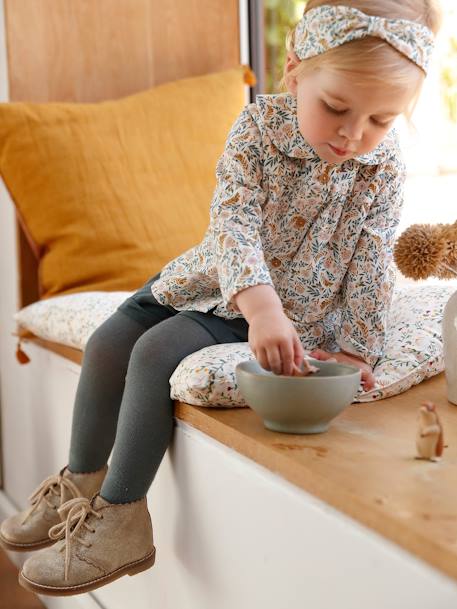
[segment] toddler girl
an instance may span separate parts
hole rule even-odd
[[[394,279],[391,265],[393,240],[402,205],[405,170],[393,124],[401,113],[410,114],[426,73],[439,19],[438,7],[426,0],[349,0],[345,2],[309,0],[303,17],[290,37],[284,77],[287,92],[275,95],[260,95],[243,109],[231,130],[216,169],[217,185],[211,205],[209,226],[202,242],[168,263],[94,332],[87,344],[75,402],[68,465],[42,483],[31,497],[31,507],[1,523],[0,540],[6,548],[19,551],[44,548],[26,561],[19,578],[22,585],[40,594],[72,595],[97,588],[125,574],[133,574],[154,565],[155,551],[146,495],[173,434],[173,408],[168,380],[181,360],[191,353],[217,343],[248,341],[261,366],[276,373],[290,375],[300,366],[306,349],[319,359],[333,358],[359,366],[365,388],[373,387],[372,369],[382,352]],[[112,450],[109,472],[106,463]]]

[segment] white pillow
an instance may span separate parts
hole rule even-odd
[[[38,337],[79,349],[83,350],[92,332],[114,313],[118,306],[134,292],[119,291],[115,292],[92,291],[53,297],[34,303],[23,308],[14,315],[14,319],[24,328],[32,332]]]
[[[456,288],[452,286],[435,285],[418,287],[408,286],[396,290],[389,315],[388,330],[384,355],[378,362],[373,371],[376,381],[375,389],[365,392],[361,387],[354,402],[370,402],[398,394],[427,378],[437,374],[444,369],[441,327],[444,306]],[[217,345],[204,348],[183,359],[170,378],[171,398],[195,405],[221,407],[247,406],[236,384],[235,370],[237,363],[255,358],[248,343],[232,343],[224,345]]]

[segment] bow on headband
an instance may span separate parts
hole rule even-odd
[[[323,5],[305,13],[296,28],[294,51],[300,59],[306,59],[320,54],[348,42],[370,36],[374,36],[384,40],[427,72],[434,45],[434,35],[427,27],[413,21],[402,19],[389,19],[368,15],[352,7]]]

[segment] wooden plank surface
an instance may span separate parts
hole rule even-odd
[[[236,451],[255,461],[387,538],[451,577],[457,579],[457,407],[447,402],[445,377],[442,373],[397,396],[367,404],[352,404],[333,421],[327,433],[313,435],[282,434],[265,429],[259,416],[249,408],[213,408],[199,407],[180,402],[175,402],[175,416]],[[432,400],[437,404],[444,429],[445,448],[442,461],[437,463],[415,459],[415,440],[418,408],[424,400]],[[80,351],[38,339],[32,339],[36,343],[78,363],[83,359]],[[29,338],[22,343],[26,352]]]
[[[397,396],[367,404],[352,404],[333,421],[328,433],[313,435],[284,434],[266,430],[257,414],[248,408],[218,409],[197,407],[182,403],[176,404],[176,416],[271,470],[399,545],[448,575],[457,579],[457,407],[447,401],[445,393],[445,377],[442,373]],[[419,406],[425,399],[437,403],[444,428],[445,448],[442,461],[438,463],[415,459],[416,416]]]
[[[124,0],[19,0],[5,0],[5,23],[7,40],[10,99],[14,101],[66,101],[91,102],[122,97],[165,82],[232,68],[240,63],[238,0],[225,0],[221,10],[221,3],[212,0]]]
[[[43,348],[53,352],[77,364],[82,365],[83,356],[83,352],[79,349],[50,341],[36,337],[31,333],[27,331],[23,331],[19,330],[18,334],[22,337],[21,349],[28,355],[27,350],[27,342],[32,342]]]

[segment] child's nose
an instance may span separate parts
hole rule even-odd
[[[347,120],[340,127],[338,131],[338,135],[346,138],[351,141],[358,141],[362,140],[363,136],[363,121]]]

